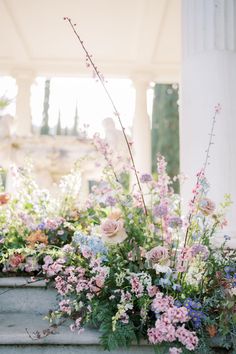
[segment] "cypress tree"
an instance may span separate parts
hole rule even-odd
[[[78,125],[79,121],[78,110],[78,105],[76,101],[75,115],[74,118],[74,125],[72,130],[72,134],[73,136],[77,136],[78,134]]]
[[[41,135],[49,135],[49,117],[48,113],[49,109],[50,89],[50,79],[46,79],[45,82],[44,98],[43,111],[43,117],[41,129],[40,131]]]
[[[153,113],[152,116],[152,170],[154,174],[156,170],[156,159],[158,152],[165,157],[167,162],[167,171],[170,176],[173,177],[179,174],[179,127],[178,98],[178,90],[170,84],[156,84],[154,88]],[[178,190],[178,186],[177,183],[174,187],[177,192]]]
[[[61,120],[61,114],[59,109],[58,116],[58,120],[56,130],[56,135],[62,135]]]

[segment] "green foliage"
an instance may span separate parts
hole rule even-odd
[[[137,337],[136,337],[134,325],[131,323],[125,325],[121,323],[117,323],[115,331],[112,330],[112,323],[111,319],[115,312],[115,307],[111,306],[107,306],[107,301],[104,301],[104,303],[98,305],[97,312],[95,311],[93,315],[94,319],[94,323],[99,323],[99,329],[101,333],[100,341],[105,350],[109,350],[109,351],[117,349],[121,347],[127,348],[132,342],[137,341]]]
[[[156,158],[158,153],[166,157],[167,164],[167,171],[171,178],[179,174],[179,117],[177,100],[178,102],[178,89],[173,87],[171,84],[156,84],[154,88],[153,115],[152,113],[152,172],[156,174]],[[174,187],[177,192],[178,190],[178,186],[175,182]]]
[[[4,95],[0,97],[0,111],[1,111],[3,110],[11,104],[12,100],[8,98]]]

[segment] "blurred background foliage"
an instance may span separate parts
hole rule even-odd
[[[156,160],[157,154],[161,154],[166,158],[167,164],[167,171],[171,178],[179,174],[179,115],[178,104],[179,94],[178,85],[174,84],[155,84],[154,89],[153,109],[152,118],[152,171],[155,176],[156,172]],[[179,190],[179,186],[177,181],[172,185],[177,193]]]

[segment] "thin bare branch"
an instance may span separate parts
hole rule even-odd
[[[123,134],[128,150],[131,161],[132,168],[134,172],[138,187],[141,195],[142,201],[143,206],[146,217],[147,215],[147,208],[145,203],[144,196],[135,163],[130,144],[123,125],[120,114],[108,89],[105,82],[104,77],[100,71],[99,71],[92,58],[92,56],[88,51],[78,33],[75,28],[77,24],[73,24],[70,18],[66,17],[63,18],[68,22],[72,29],[75,35],[79,41],[85,53],[86,57],[86,62],[88,67],[92,67],[95,75],[101,84],[104,90],[113,109],[115,116],[117,117]]]

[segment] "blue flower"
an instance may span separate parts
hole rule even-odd
[[[190,298],[187,298],[184,302],[182,306],[186,307],[188,311],[188,314],[191,320],[194,327],[194,328],[198,329],[197,328],[201,327],[202,323],[202,321],[206,319],[206,315],[201,310],[202,306],[200,302],[199,301],[195,301]]]
[[[171,280],[170,282],[169,278],[161,278],[159,281],[159,285],[163,287],[170,285],[171,285]]]
[[[41,222],[38,226],[37,228],[40,230],[44,230],[46,226],[47,225],[43,222]]]
[[[178,307],[182,307],[182,303],[178,300],[177,299],[174,303],[175,306]]]
[[[180,284],[173,284],[172,288],[173,288],[174,291],[181,291],[182,288]]]
[[[226,241],[227,241],[231,239],[232,238],[228,235],[224,235],[225,242]]]
[[[108,251],[102,240],[99,237],[90,235],[89,236],[84,234],[81,232],[78,231],[74,233],[73,240],[74,243],[79,245],[82,250],[84,247],[89,248],[89,249],[95,256],[97,255],[101,255],[103,260],[105,260]]]

